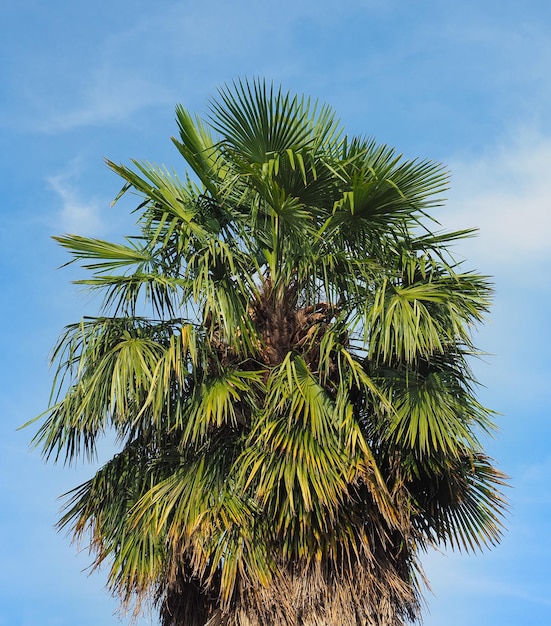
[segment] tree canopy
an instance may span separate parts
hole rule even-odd
[[[439,546],[474,550],[499,541],[505,504],[501,491],[505,478],[484,452],[479,437],[494,430],[492,411],[479,404],[469,360],[477,354],[471,332],[489,309],[492,289],[489,279],[455,261],[449,248],[473,231],[442,232],[433,217],[449,181],[443,166],[427,160],[408,160],[372,139],[346,136],[331,109],[258,80],[221,87],[204,120],[177,106],[178,137],[172,140],[187,166],[181,173],[137,160],[130,166],[107,163],[125,183],[119,194],[136,193],[138,232],[120,244],[71,234],[55,238],[90,274],[77,282],[104,294],[103,310],[66,328],[54,351],[56,370],[52,403],[34,440],[48,459],[71,462],[94,455],[99,436],[114,432],[120,450],[89,480],[69,493],[59,526],[90,542],[95,565],[108,564],[108,587],[126,603],[154,600],[164,626],[397,625],[420,619],[424,581],[420,560],[428,548]]]

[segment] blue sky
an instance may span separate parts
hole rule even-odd
[[[105,572],[86,576],[87,553],[53,530],[60,504],[56,497],[87,478],[94,467],[63,468],[46,464],[27,448],[32,431],[15,429],[46,407],[51,379],[47,355],[64,325],[96,311],[93,301],[69,283],[78,275],[78,268],[55,269],[67,260],[49,237],[67,232],[117,239],[133,227],[124,205],[108,208],[121,184],[102,162],[103,157],[127,163],[132,156],[180,168],[180,158],[168,139],[175,132],[174,109],[177,102],[200,114],[219,85],[239,77],[264,77],[333,105],[349,133],[370,135],[411,157],[425,157],[446,163],[453,174],[449,202],[435,217],[448,228],[479,226],[481,236],[458,247],[457,255],[468,259],[468,265],[495,277],[497,299],[488,323],[476,334],[479,346],[492,355],[476,365],[482,401],[499,413],[500,434],[487,447],[512,479],[508,530],[500,546],[479,556],[428,554],[425,563],[434,595],[428,595],[426,626],[545,626],[551,614],[551,493],[550,358],[551,103],[551,5],[548,1],[338,0],[227,1],[59,0],[0,0],[0,183],[2,295],[1,299],[0,506],[0,626],[91,626],[117,624],[116,603],[103,589]],[[153,615],[146,613],[139,626],[157,624]]]

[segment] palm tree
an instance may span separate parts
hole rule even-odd
[[[94,455],[99,436],[114,432],[121,450],[88,481],[70,493],[59,525],[90,541],[95,566],[109,564],[108,585],[124,604],[154,599],[164,626],[357,625],[400,625],[419,619],[425,582],[419,560],[433,545],[474,550],[499,540],[505,503],[499,489],[505,478],[483,452],[478,436],[493,429],[492,413],[477,401],[468,359],[475,353],[470,332],[487,310],[492,292],[487,278],[463,269],[451,256],[448,247],[472,232],[432,232],[429,212],[441,204],[448,177],[440,165],[421,160],[408,161],[374,140],[346,136],[329,109],[254,80],[221,89],[205,123],[178,106],[179,139],[172,139],[189,168],[183,179],[161,167],[134,161],[132,167],[107,163],[125,181],[121,193],[136,192],[139,233],[120,244],[72,235],[56,238],[92,275],[79,282],[104,294],[102,314],[67,327],[53,354],[57,367],[53,399],[35,439],[46,457],[70,462]]]

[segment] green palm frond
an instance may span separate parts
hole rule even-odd
[[[222,165],[210,133],[200,119],[193,120],[192,116],[179,104],[176,109],[176,116],[179,129],[180,139],[172,138],[173,142],[183,157],[192,169],[211,196],[217,198],[218,194],[217,187],[219,180],[224,178],[224,171],[220,169]]]
[[[323,105],[318,114],[316,105],[311,106],[309,100],[283,93],[272,86],[256,81],[252,83],[240,81],[231,88],[227,87],[219,90],[219,99],[211,101],[211,123],[227,144],[251,163],[265,163],[274,154],[281,154],[289,149],[293,150],[304,147],[332,146],[339,138],[341,132],[331,110]]]

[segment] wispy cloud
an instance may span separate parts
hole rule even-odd
[[[14,115],[25,128],[46,133],[58,133],[95,125],[121,123],[145,108],[168,105],[172,108],[176,102],[185,99],[188,106],[195,106],[194,97],[203,105],[205,95],[211,95],[220,83],[242,76],[260,75],[282,82],[298,75],[307,92],[316,78],[306,71],[305,59],[310,53],[309,47],[299,56],[292,49],[302,42],[304,30],[311,35],[321,29],[329,39],[333,22],[345,23],[352,9],[363,16],[370,11],[378,13],[383,5],[379,0],[345,1],[332,7],[332,22],[327,22],[327,12],[319,10],[318,4],[311,0],[298,4],[290,0],[282,0],[279,6],[278,20],[274,20],[270,6],[250,0],[240,0],[238,12],[232,3],[217,3],[215,12],[209,4],[158,6],[153,14],[131,16],[114,31],[94,31],[94,45],[80,58],[64,55],[61,59],[54,45],[44,51],[44,58],[27,60],[22,72],[27,76],[21,98],[26,107]],[[276,54],[266,54],[266,50],[277,50]]]
[[[468,257],[485,262],[491,262],[494,267],[506,267],[513,272],[529,265],[537,272],[536,262],[550,257],[549,233],[551,229],[551,177],[548,172],[551,161],[551,137],[534,131],[520,130],[496,148],[488,150],[483,154],[468,158],[456,159],[451,162],[452,188],[447,208],[442,214],[442,221],[447,228],[476,227],[480,229],[479,236],[460,247],[468,252]]]
[[[53,106],[48,109],[43,108],[43,115],[36,120],[35,127],[39,132],[52,133],[72,130],[87,126],[96,126],[102,124],[116,123],[124,120],[143,109],[164,104],[173,104],[174,100],[173,95],[167,95],[167,90],[152,82],[143,79],[129,78],[118,75],[110,70],[98,69],[87,84],[79,91],[78,98],[66,108]]]
[[[58,197],[61,203],[61,207],[55,214],[56,228],[66,233],[77,233],[81,235],[97,235],[104,232],[106,228],[101,216],[102,205],[98,200],[82,199],[77,186],[74,182],[78,174],[78,165],[75,160],[65,171],[47,178],[48,185]]]
[[[163,29],[155,29],[154,20],[138,17],[121,23],[117,29],[103,32],[92,25],[85,39],[86,46],[73,56],[61,45],[44,45],[41,56],[23,55],[17,59],[18,70],[26,79],[16,83],[17,98],[10,97],[17,103],[10,116],[10,125],[20,127],[24,130],[51,134],[94,126],[125,122],[140,110],[175,102],[170,80],[165,72],[159,71],[159,61],[168,54],[158,42],[166,40]],[[156,37],[150,37],[153,30]],[[166,23],[171,23],[167,16]]]
[[[469,599],[469,606],[466,610],[481,614],[487,610],[497,615],[500,600],[506,604],[539,607],[539,610],[548,611],[551,606],[551,600],[543,588],[532,574],[527,573],[524,583],[521,583],[510,569],[513,559],[503,559],[500,566],[497,562],[491,567],[484,567],[479,560],[490,559],[489,555],[480,556],[440,555],[434,554],[425,559],[425,567],[430,579],[433,583],[432,591],[444,601],[444,594],[451,596],[455,599],[463,597]],[[455,613],[446,623],[455,624],[459,622]],[[428,619],[429,626],[440,622]],[[436,600],[431,603],[429,597],[429,604],[436,604]],[[504,574],[508,570],[508,575]]]

